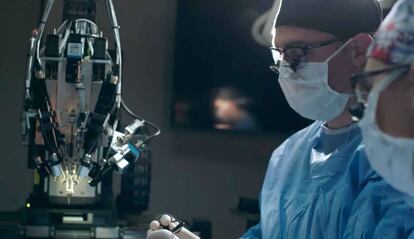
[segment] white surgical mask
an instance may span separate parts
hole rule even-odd
[[[397,70],[384,79],[371,90],[367,102],[368,105],[364,112],[364,116],[359,124],[365,141],[365,150],[368,159],[373,169],[377,171],[390,185],[401,191],[414,196],[414,139],[398,137],[395,137],[387,134],[380,129],[376,121],[376,113],[378,100],[382,91],[390,84],[399,77],[404,70]]]
[[[328,84],[328,62],[334,57],[352,40],[350,39],[330,56],[328,59],[323,62],[312,62],[304,63],[302,67],[295,72],[286,63],[282,62],[279,75],[279,83],[286,98],[291,108],[293,108],[297,113],[306,118],[313,120],[329,121],[339,116],[344,110],[348,101],[350,94],[339,93],[331,88]]]

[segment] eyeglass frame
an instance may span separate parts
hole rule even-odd
[[[298,49],[302,50],[303,55],[301,58],[297,63],[293,64],[289,62],[289,67],[293,69],[292,70],[296,71],[297,70],[299,65],[304,62],[304,59],[307,55],[309,50],[310,50],[326,46],[334,43],[339,41],[343,41],[345,39],[340,37],[336,37],[336,38],[331,39],[316,43],[312,43],[307,45],[301,46],[290,46],[284,49],[276,47],[269,47],[269,48],[271,52],[274,62],[275,63],[270,66],[269,67],[271,71],[277,74],[279,74],[279,68],[284,55],[287,50],[292,49]],[[277,51],[280,56],[280,60],[275,60],[274,53],[274,51]]]
[[[406,68],[410,68],[411,66],[411,64],[404,64],[402,65],[395,65],[391,67],[386,68],[377,70],[363,72],[361,73],[355,74],[351,76],[351,86],[354,92],[361,89],[361,87],[358,87],[356,86],[363,80],[361,79],[366,79],[370,77],[384,73],[386,73],[390,72],[394,70]],[[371,90],[366,87],[362,87],[367,93],[368,92]]]
[[[354,121],[356,121],[360,119],[367,105],[367,98],[364,98],[364,95],[368,95],[372,87],[372,83],[370,83],[371,87],[370,88],[366,87],[361,87],[359,82],[361,82],[363,78],[365,80],[376,75],[382,74],[383,73],[387,73],[395,70],[407,68],[407,71],[411,66],[411,64],[404,64],[402,65],[395,65],[391,67],[386,68],[377,70],[362,72],[363,73],[354,74],[351,78],[351,86],[355,96],[356,100],[356,101],[355,105],[350,107],[355,109],[359,108],[359,111],[363,111],[361,112],[355,112],[350,111],[351,114]],[[360,115],[355,115],[358,114]]]

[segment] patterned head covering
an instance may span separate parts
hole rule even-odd
[[[374,40],[367,52],[367,56],[388,64],[398,64],[398,65],[414,63],[414,0],[401,0],[396,3],[379,28],[375,35]]]

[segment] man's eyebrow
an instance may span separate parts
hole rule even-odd
[[[298,41],[293,41],[288,43],[281,47],[279,47],[283,49],[287,48],[298,47],[302,47],[313,44],[316,42],[312,42],[301,40],[296,40]]]
[[[298,40],[298,41],[289,42],[289,43],[285,45],[285,48],[292,47],[302,47],[310,44],[314,44],[310,42],[306,42],[302,40]]]

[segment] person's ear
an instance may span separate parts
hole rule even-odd
[[[351,47],[352,45],[353,55],[353,63],[355,67],[356,67],[358,71],[361,71],[365,65],[367,60],[366,54],[369,46],[371,43],[373,39],[372,38],[369,34],[363,33],[359,33],[352,38]]]

